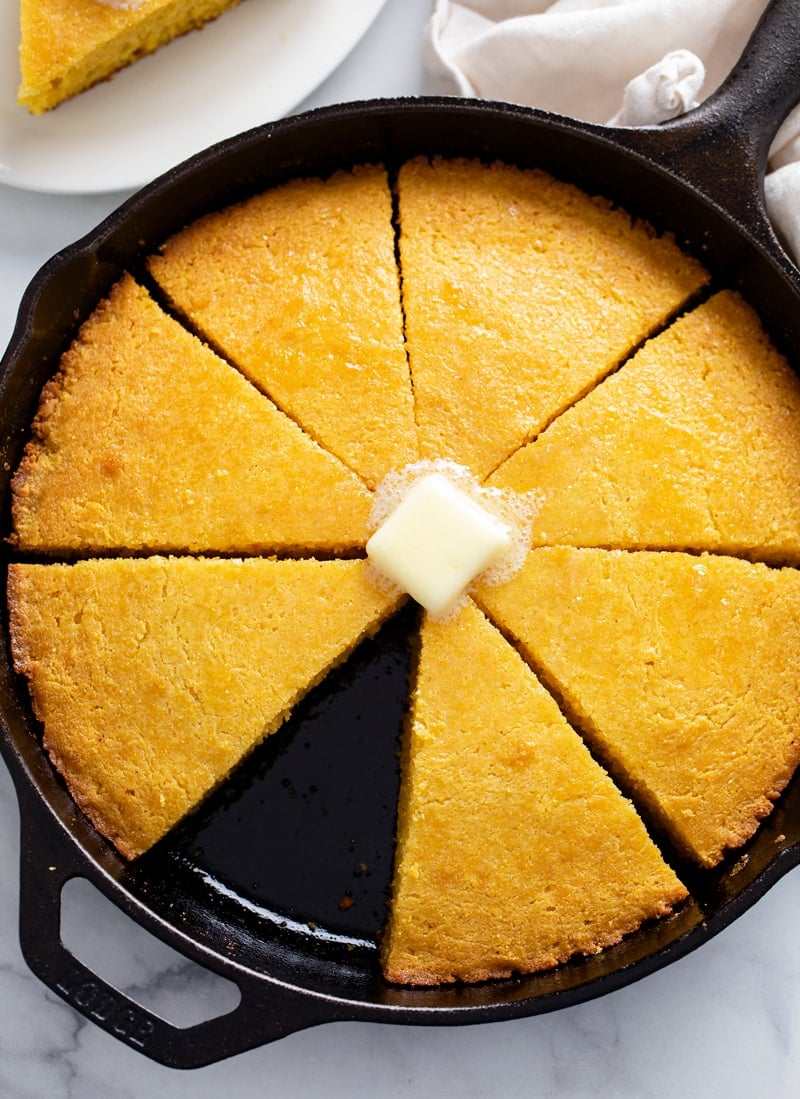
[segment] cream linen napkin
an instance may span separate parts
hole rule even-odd
[[[597,123],[630,126],[655,124],[684,113],[714,91],[733,67],[768,0],[488,0],[435,0],[427,37],[427,59],[430,70],[443,82],[443,89],[467,96],[521,103]],[[800,107],[784,123],[773,142],[765,188],[769,216],[796,258],[800,257]]]

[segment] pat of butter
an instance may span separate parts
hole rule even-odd
[[[433,614],[438,616],[451,608],[476,576],[498,560],[511,544],[512,532],[507,525],[438,473],[431,473],[417,481],[409,488],[401,502],[370,539],[366,547],[368,557],[379,570]]]

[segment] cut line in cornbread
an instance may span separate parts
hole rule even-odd
[[[29,679],[35,713],[44,726],[44,745],[77,803],[98,829],[129,859],[143,853],[226,777],[243,757],[284,722],[297,701],[397,607],[399,599],[379,592],[364,576],[364,561],[291,561],[153,557],[142,559],[108,559],[44,565],[11,564],[9,572],[9,602],[14,666]]]
[[[21,80],[17,100],[34,114],[40,114],[83,91],[175,38],[201,26],[235,5],[238,0],[85,0],[20,0],[20,40],[19,55]]]
[[[385,170],[364,165],[326,179],[295,180],[195,222],[169,240],[149,262],[150,269],[176,309],[324,447],[334,452],[373,488],[385,474],[418,458],[411,385],[405,352],[390,191]]]
[[[44,388],[31,439],[13,482],[13,538],[19,549],[53,552],[120,550],[255,552],[335,552],[365,545],[371,498],[360,479],[329,453],[325,452],[235,370],[164,313],[133,279],[126,275],[84,325],[72,348],[63,356],[59,374]]]
[[[476,598],[502,630],[517,640],[523,653],[563,699],[566,709],[610,768],[659,823],[682,852],[706,867],[715,865],[729,849],[745,843],[772,808],[800,760],[800,572],[719,556],[546,547],[532,550],[522,571],[504,586],[479,588]]]
[[[800,562],[800,380],[765,335],[754,312],[734,293],[724,291],[680,319],[648,343],[616,373],[556,420],[537,440],[515,453],[489,480],[493,486],[542,492],[542,502],[533,528],[534,544],[708,550],[757,558],[769,562]]]
[[[630,802],[623,797],[567,723],[553,699],[514,650],[470,600],[452,623],[425,620],[404,755],[394,886],[388,926],[383,945],[384,974],[392,982],[421,985],[482,980],[551,967],[577,953],[594,953],[613,943],[651,917],[665,915],[687,892],[661,857]]]
[[[686,302],[707,280],[706,272],[668,237],[661,237],[626,213],[538,170],[524,171],[503,164],[415,159],[401,167],[398,184],[403,303],[422,457],[451,458],[484,476],[613,368]]]

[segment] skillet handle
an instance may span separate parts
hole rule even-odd
[[[775,239],[764,204],[763,185],[770,145],[778,128],[792,108],[800,101],[800,3],[796,0],[771,0],[736,65],[721,86],[695,110],[658,126],[614,130],[615,140],[682,178],[751,230],[763,242],[772,248]]]
[[[102,889],[95,867],[84,867],[74,844],[64,837],[63,830],[33,796],[21,808],[20,942],[23,955],[31,970],[80,1014],[132,1048],[158,1062],[173,1068],[193,1068],[207,1065],[338,1016],[324,1000],[233,968],[218,968],[221,974],[238,984],[241,1002],[229,1013],[186,1028],[176,1026],[133,1001],[96,974],[69,951],[62,941],[60,930],[61,891],[66,882],[77,876],[85,877]],[[196,961],[216,971],[205,957]]]

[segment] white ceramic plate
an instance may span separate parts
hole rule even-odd
[[[32,190],[60,193],[95,193],[136,188],[192,154],[221,139],[286,114],[330,74],[363,35],[386,0],[246,0],[203,29],[184,36],[47,114],[35,117],[16,104],[18,72],[18,5],[15,0],[0,0],[0,182]]]

